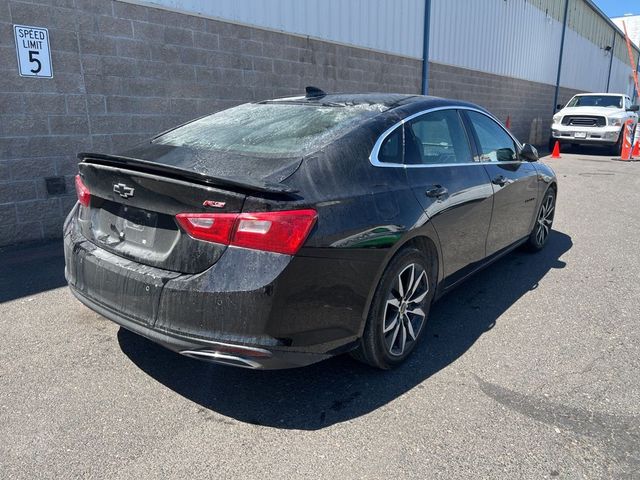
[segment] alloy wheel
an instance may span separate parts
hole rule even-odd
[[[425,300],[429,291],[429,284],[426,272],[419,264],[413,263],[404,268],[396,277],[386,302],[384,313],[383,332],[385,344],[388,352],[394,356],[401,356],[417,338],[426,318],[424,307]]]
[[[553,221],[555,206],[554,199],[555,201],[554,195],[550,194],[546,198],[540,210],[537,221],[536,240],[539,245],[543,245],[547,239],[550,232]]]

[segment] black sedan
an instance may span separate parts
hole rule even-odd
[[[389,94],[328,94],[308,86],[306,95],[241,105],[176,127],[121,155],[82,153],[76,182],[78,201],[64,224],[66,277],[73,293],[84,304],[127,329],[186,356],[247,368],[279,368],[303,366],[347,351],[370,365],[386,369],[400,364],[411,353],[421,336],[433,302],[472,274],[518,246],[539,251],[548,239],[554,215],[557,186],[553,170],[538,162],[537,152],[529,145],[522,145],[489,112],[473,104],[425,96]]]

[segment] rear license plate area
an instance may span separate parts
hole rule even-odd
[[[586,132],[575,132],[574,134],[574,138],[585,139],[587,135]]]
[[[116,229],[122,241],[131,243],[148,248],[152,248],[155,240],[156,230],[158,219],[157,213],[147,211],[128,206],[122,205],[116,223]]]

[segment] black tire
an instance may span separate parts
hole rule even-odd
[[[624,129],[620,132],[618,140],[615,145],[614,144],[611,148],[611,152],[609,153],[615,157],[621,157],[624,138],[623,137]]]
[[[532,252],[536,252],[542,250],[546,244],[551,232],[555,212],[556,196],[556,190],[551,186],[546,192],[536,215],[536,220],[533,229],[524,245],[525,249]]]
[[[432,301],[435,294],[437,263],[430,255],[414,248],[408,248],[398,252],[388,265],[376,289],[363,334],[358,347],[352,354],[354,358],[371,366],[382,369],[390,369],[399,365],[411,354],[419,340],[427,322]],[[413,295],[411,291],[401,292],[400,279],[404,279],[404,283],[409,291],[415,286]],[[423,317],[414,311],[424,313]],[[416,283],[409,283],[410,278]],[[422,296],[425,285],[426,293]],[[384,332],[385,327],[389,330]]]

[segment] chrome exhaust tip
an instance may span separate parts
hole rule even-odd
[[[214,351],[203,351],[205,350],[195,351],[186,350],[179,353],[188,357],[224,364],[243,368],[256,369],[261,368],[261,364],[253,360],[251,360],[237,356]]]

